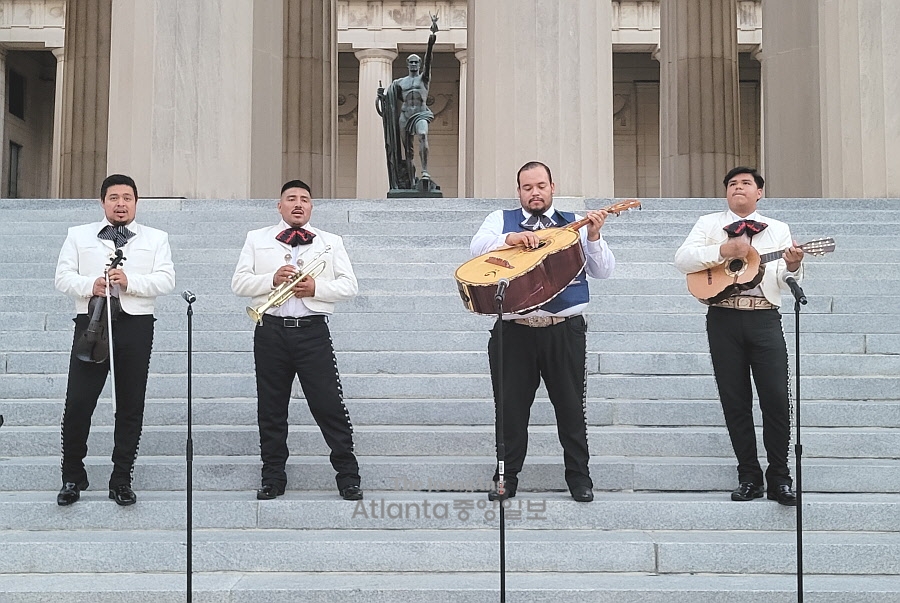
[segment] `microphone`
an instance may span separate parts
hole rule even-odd
[[[185,290],[182,294],[182,298],[189,304],[193,304],[196,300],[196,296],[189,290]]]
[[[802,289],[799,285],[794,277],[787,274],[784,278],[784,282],[788,285],[793,295],[797,302],[803,305],[807,305],[808,301]]]
[[[505,291],[509,284],[509,280],[505,278],[501,278],[498,282],[497,286],[497,290],[495,295],[495,299],[499,301],[503,299],[505,295]]]

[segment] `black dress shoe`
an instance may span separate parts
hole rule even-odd
[[[764,492],[764,487],[750,482],[741,482],[738,488],[731,493],[731,501],[749,501],[763,496]]]
[[[512,483],[507,481],[505,484],[505,493],[501,496],[498,491],[498,486],[497,482],[493,482],[488,494],[488,498],[490,501],[503,500],[510,498],[514,498],[516,495],[517,487],[517,483]]]
[[[57,499],[58,506],[68,506],[79,500],[81,491],[88,488],[88,483],[86,480],[80,483],[66,482],[58,494]]]
[[[587,486],[574,486],[570,488],[570,492],[574,500],[578,502],[590,502],[594,500],[594,495],[592,489]]]
[[[274,484],[263,484],[262,487],[257,490],[256,497],[259,500],[271,500],[276,498],[276,497],[284,494],[284,487],[280,487]]]
[[[780,504],[786,506],[797,506],[797,500],[796,493],[787,485],[780,485],[774,487],[770,486],[767,495],[767,499],[776,501]]]
[[[339,490],[340,496],[345,500],[359,500],[363,499],[363,492],[359,485],[349,485]]]
[[[109,489],[109,499],[114,500],[119,506],[128,506],[136,503],[136,496],[129,484],[120,484]]]

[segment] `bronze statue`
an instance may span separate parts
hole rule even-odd
[[[427,172],[428,150],[428,125],[435,117],[427,104],[432,55],[438,29],[437,16],[433,15],[430,35],[424,61],[416,54],[410,55],[407,60],[409,75],[394,80],[387,89],[379,87],[376,107],[383,120],[390,188],[389,197],[441,196],[440,189]],[[414,143],[418,140],[421,176],[417,178],[414,160]]]

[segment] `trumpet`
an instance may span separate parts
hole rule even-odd
[[[255,309],[248,306],[246,309],[247,313],[252,320],[261,326],[262,322],[262,317],[267,310],[274,307],[279,307],[288,301],[295,294],[292,290],[296,284],[308,277],[315,278],[325,269],[326,263],[324,259],[318,259],[325,254],[331,251],[331,246],[327,245],[324,250],[312,258],[310,266],[304,270],[297,273],[291,278],[280,285],[269,294],[267,301]]]

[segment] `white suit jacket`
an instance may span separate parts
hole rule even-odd
[[[240,297],[251,297],[251,307],[257,307],[265,302],[273,289],[273,278],[276,271],[286,264],[285,255],[291,253],[291,247],[274,238],[284,227],[283,223],[249,232],[240,254],[232,281],[232,291]],[[316,235],[311,244],[300,247],[298,259],[304,259],[308,268],[312,259],[330,244],[331,250],[318,258],[325,261],[325,269],[316,278],[315,296],[300,299],[312,313],[333,314],[335,302],[352,299],[358,292],[358,284],[347,253],[340,236],[317,229],[308,225],[304,227]]]
[[[136,234],[122,248],[125,259],[121,266],[128,279],[127,291],[119,293],[122,310],[130,315],[144,315],[153,314],[156,296],[171,293],[175,287],[175,274],[167,232],[132,222],[126,227]],[[83,314],[87,312],[95,280],[102,275],[115,251],[114,242],[98,238],[98,234],[109,222],[105,219],[99,222],[69,228],[67,237],[60,252],[55,278],[55,288],[75,299],[76,313]]]
[[[729,238],[723,228],[741,218],[729,210],[726,211],[702,216],[698,220],[684,242],[675,254],[675,267],[684,274],[695,272],[721,264],[726,259],[719,256],[719,246]],[[761,254],[787,249],[793,245],[790,229],[785,223],[765,217],[755,212],[746,218],[768,224],[767,228],[751,238],[751,246]],[[792,275],[800,282],[802,275],[802,267],[795,273],[788,272],[784,260],[780,258],[766,264],[763,278],[760,287],[766,299],[775,306],[781,306],[781,290],[790,290],[783,280],[785,275]]]

